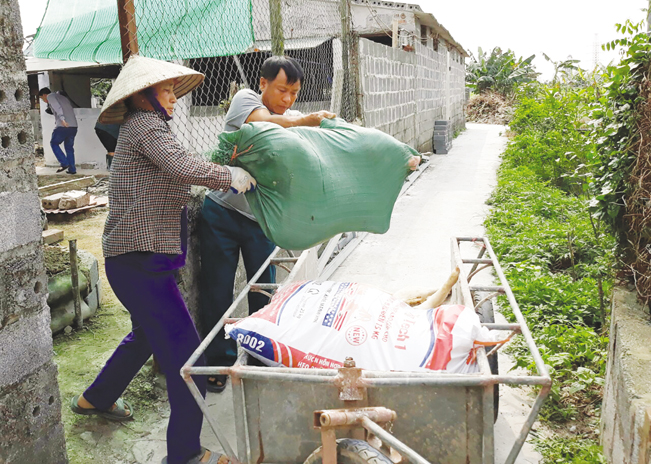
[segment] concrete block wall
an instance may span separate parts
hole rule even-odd
[[[436,51],[430,44],[424,45],[418,42],[415,49],[418,65],[416,69],[417,73],[417,88],[416,92],[419,129],[417,141],[417,148],[422,151],[433,151],[432,140],[436,120],[448,120],[447,93],[448,80],[447,57],[447,49],[441,42]]]
[[[608,359],[601,422],[601,435],[604,454],[612,464],[651,464],[651,325],[648,309],[639,304],[635,293],[621,289],[616,289],[613,296]]]
[[[360,87],[362,98],[361,106],[365,126],[379,129],[395,137],[405,143],[415,147],[417,134],[416,108],[416,71],[417,59],[416,54],[393,48],[361,38],[359,42],[359,65]]]
[[[23,36],[17,0],[0,0],[0,103],[0,209],[2,213],[0,227],[0,463],[48,463],[57,464],[67,462],[63,429],[61,421],[61,404],[57,380],[57,369],[52,360],[52,341],[50,329],[50,313],[46,303],[47,281],[42,258],[40,213],[34,162],[34,138],[29,112],[29,94],[22,52]]]
[[[430,42],[428,45],[416,44],[415,52],[408,52],[361,38],[359,42],[359,54],[358,59],[362,117],[365,126],[379,129],[389,134],[421,151],[431,151],[435,120],[449,120],[454,133],[465,126],[464,110],[465,86],[465,65],[461,56],[448,57],[455,51],[449,52],[442,40],[436,51]]]
[[[467,100],[466,93],[465,77],[466,73],[464,58],[457,51],[452,51],[451,56],[449,70],[450,83],[448,89],[448,111],[449,119],[452,123],[452,128],[454,132],[458,131],[465,128],[465,105]]]

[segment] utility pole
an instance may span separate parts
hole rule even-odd
[[[284,55],[284,39],[282,15],[282,0],[269,0],[271,35],[272,51],[272,55],[276,56],[280,56]]]
[[[138,53],[137,28],[134,4],[134,0],[117,0],[119,25],[123,61],[125,64],[131,55],[137,55]]]
[[[647,13],[647,32],[651,32],[651,0],[649,0],[648,4]]]

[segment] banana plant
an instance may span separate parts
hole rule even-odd
[[[510,50],[503,52],[500,47],[495,47],[489,55],[479,47],[476,58],[471,52],[471,62],[467,65],[466,84],[477,92],[482,93],[490,89],[506,95],[512,92],[515,87],[523,83],[534,81],[539,75],[532,63],[536,55],[532,55],[525,59],[517,58],[514,52]]]

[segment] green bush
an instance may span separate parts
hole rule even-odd
[[[598,87],[581,88],[554,83],[550,85],[526,85],[516,92],[518,99],[514,116],[510,126],[513,136],[503,155],[503,162],[498,174],[498,183],[490,199],[491,212],[485,222],[486,230],[542,356],[554,381],[551,392],[540,414],[541,419],[551,424],[570,422],[584,424],[591,422],[598,413],[605,373],[608,339],[604,332],[607,321],[608,297],[612,288],[615,239],[589,211],[589,190],[596,157],[595,145],[586,126],[586,117],[599,94]],[[555,435],[550,439],[539,439],[536,443],[546,462],[604,462],[592,430],[576,442]],[[523,340],[519,337],[509,348],[518,367],[535,372],[535,364]],[[507,319],[514,321],[505,298],[499,302]]]

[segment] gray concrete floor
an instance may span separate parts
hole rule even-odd
[[[450,273],[450,236],[483,236],[483,221],[489,209],[485,202],[495,185],[499,157],[505,147],[504,126],[468,124],[467,130],[456,138],[449,155],[433,155],[431,165],[396,203],[389,232],[382,235],[368,235],[329,280],[360,282],[380,287],[390,292],[406,287],[438,287]],[[503,463],[507,456],[533,401],[527,391],[500,386],[500,415],[495,425],[496,463]],[[169,410],[164,408],[145,421],[150,425],[148,435],[132,443],[122,462],[131,463],[159,462],[165,455],[165,431]],[[222,394],[208,393],[207,400],[211,416],[218,421],[232,447],[236,448],[231,382]],[[223,451],[208,423],[204,422],[202,444],[215,451]],[[526,443],[516,463],[521,464],[538,463],[541,457]],[[513,363],[507,356],[500,354],[500,373],[507,373]],[[492,275],[481,276],[484,284],[492,281]]]

